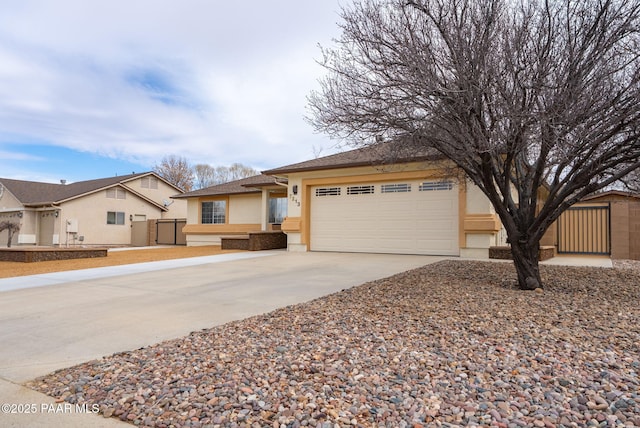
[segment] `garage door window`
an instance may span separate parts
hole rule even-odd
[[[201,217],[202,224],[224,224],[226,220],[226,201],[211,201],[209,202],[203,202],[202,205],[202,219]]]
[[[433,191],[448,190],[452,190],[453,188],[453,183],[449,181],[444,181],[446,182],[425,182],[421,183],[419,187],[419,191]]]
[[[323,196],[339,196],[341,193],[341,188],[339,187],[331,187],[327,188],[317,188],[315,194],[315,195],[320,197]]]
[[[400,184],[389,184],[381,185],[381,193],[403,193],[410,192],[411,190],[411,184],[406,183],[402,183]]]
[[[347,194],[350,195],[374,194],[374,186],[372,185],[364,185],[362,186],[349,186],[347,189]]]

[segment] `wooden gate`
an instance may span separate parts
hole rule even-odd
[[[570,208],[561,215],[558,221],[558,254],[578,254],[609,255],[611,252],[611,240],[610,205],[595,205],[593,206],[575,206]]]
[[[186,225],[186,219],[158,219],[156,222],[156,243],[159,245],[186,245],[186,235],[182,232],[182,228]]]

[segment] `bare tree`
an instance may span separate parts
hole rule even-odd
[[[257,170],[239,163],[235,163],[228,167],[224,166],[216,167],[216,184],[226,183],[227,182],[249,177],[260,174]]]
[[[635,170],[621,180],[622,183],[627,190],[633,193],[640,194],[640,168]]]
[[[200,189],[208,187],[212,185],[216,184],[216,169],[210,165],[206,164],[196,164],[193,168],[195,179],[195,189]]]
[[[172,155],[163,158],[160,164],[155,166],[152,170],[169,182],[185,191],[189,191],[192,189],[194,180],[193,171],[186,158]]]
[[[8,234],[8,239],[7,246],[9,249],[12,245],[12,240],[15,233],[19,231],[21,227],[19,223],[14,222],[6,220],[1,222],[0,223],[0,232],[7,230]]]
[[[585,196],[616,182],[640,166],[640,39],[639,0],[358,0],[351,6],[342,10],[342,34],[333,48],[323,49],[324,65],[329,73],[321,82],[321,89],[309,95],[310,119],[318,131],[364,145],[381,136],[394,144],[434,148],[457,165],[489,198],[506,229],[521,289],[534,289],[542,286],[538,263],[539,242],[546,230],[567,208]]]

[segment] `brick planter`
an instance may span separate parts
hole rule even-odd
[[[497,259],[512,260],[511,247],[507,246],[494,246],[489,248],[489,259]],[[541,246],[539,250],[539,254],[538,259],[542,261],[550,259],[554,257],[554,246]]]
[[[239,236],[235,237],[221,237],[221,250],[249,250],[249,236]]]
[[[286,234],[280,231],[264,231],[262,232],[251,232],[244,236],[222,237],[221,240],[221,250],[234,249],[254,251],[286,248],[287,244],[287,238]]]
[[[0,261],[23,262],[27,263],[34,262],[57,260],[64,260],[86,258],[107,257],[107,248],[62,248],[40,247],[28,247],[26,248],[6,248],[0,249]]]

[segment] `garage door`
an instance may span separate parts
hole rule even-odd
[[[433,181],[405,181],[407,182],[373,183],[313,187],[311,194],[310,247],[312,251],[331,251],[442,255],[459,255],[458,238],[458,190],[453,182]]]

